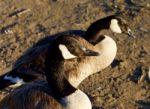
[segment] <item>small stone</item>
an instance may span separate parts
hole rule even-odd
[[[102,87],[99,87],[95,90],[99,91],[102,90]]]

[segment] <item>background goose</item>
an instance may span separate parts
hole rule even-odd
[[[99,50],[100,53],[101,51],[101,55],[97,57],[87,57],[80,59],[81,58],[75,59],[69,59],[65,65],[65,69],[67,77],[73,86],[77,87],[80,83],[83,80],[90,75],[103,69],[110,65],[114,58],[115,58],[117,49],[116,44],[113,39],[107,36],[101,35],[100,32],[103,29],[108,29],[110,28],[113,32],[130,34],[130,32],[127,24],[122,18],[115,16],[117,15],[113,15],[99,20],[90,25],[90,26],[85,34],[84,38],[87,40],[87,41],[77,36],[76,39],[79,40],[82,45],[92,49],[95,50]],[[20,64],[17,66],[11,71],[5,74],[0,77],[0,89],[3,89],[11,84],[27,82],[37,79],[43,79],[44,76],[42,75],[44,71],[44,65],[45,55],[47,51],[48,46],[52,43],[57,40],[58,37],[54,38],[52,38],[50,42],[40,46],[38,46],[29,51],[26,56],[25,56],[20,60]],[[88,41],[93,44],[94,45],[92,45],[87,42]],[[17,81],[14,81],[14,77],[16,79],[17,77]],[[18,80],[21,79],[21,82]],[[29,77],[27,76],[30,75]]]
[[[53,43],[53,46],[48,46],[48,51],[46,55],[45,68],[45,74],[47,78],[48,84],[44,81],[37,81],[30,84],[28,84],[17,89],[9,95],[3,99],[0,103],[0,108],[3,109],[36,109],[34,108],[43,109],[91,109],[91,103],[87,95],[78,89],[74,88],[68,81],[65,77],[64,68],[64,59],[76,58],[84,56],[97,56],[100,54],[99,53],[88,49],[80,44],[78,40],[76,38],[64,36],[65,37],[58,38],[57,42]],[[62,48],[63,49],[67,50],[66,51],[64,55],[64,50],[62,50]],[[68,52],[67,57],[66,56],[66,52]]]

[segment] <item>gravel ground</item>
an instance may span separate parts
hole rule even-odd
[[[73,30],[80,30],[85,31],[90,24],[96,20],[115,13],[124,11],[123,17],[129,22],[131,28],[134,32],[136,37],[132,38],[125,35],[112,34],[111,32],[105,31],[103,32],[111,37],[117,42],[118,50],[116,58],[112,65],[100,72],[96,73],[88,78],[80,85],[80,89],[81,89],[88,94],[90,98],[93,105],[93,109],[150,109],[150,78],[148,78],[148,73],[150,69],[150,6],[150,0],[20,0],[0,0],[0,66],[0,75],[12,69],[18,58],[23,55],[29,49],[34,45],[40,40],[48,36],[58,33],[65,32],[63,31],[69,32]],[[3,92],[2,94],[0,96],[3,96]]]

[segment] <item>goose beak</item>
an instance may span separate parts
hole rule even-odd
[[[81,48],[83,51],[85,56],[99,56],[99,53],[95,51],[88,49],[84,47],[81,47]]]
[[[85,55],[86,56],[99,56],[99,53],[89,49],[87,49],[84,51]]]
[[[127,32],[122,32],[125,34],[129,36],[130,37],[136,38],[136,37],[131,29],[128,28]]]

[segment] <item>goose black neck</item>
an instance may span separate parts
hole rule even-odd
[[[57,45],[54,45],[49,47],[45,62],[45,72],[47,79],[48,83],[50,87],[54,92],[54,96],[58,99],[63,98],[61,97],[67,96],[74,92],[75,92],[76,89],[69,83],[65,76],[64,71],[64,60],[60,50],[59,49]]]
[[[98,20],[90,25],[90,26],[87,30],[84,37],[87,41],[94,45],[95,45],[101,41],[101,35],[100,34],[101,30],[108,29],[110,28],[110,24],[111,20],[112,19],[116,17],[115,15],[111,15],[113,16],[109,16],[102,19]]]

